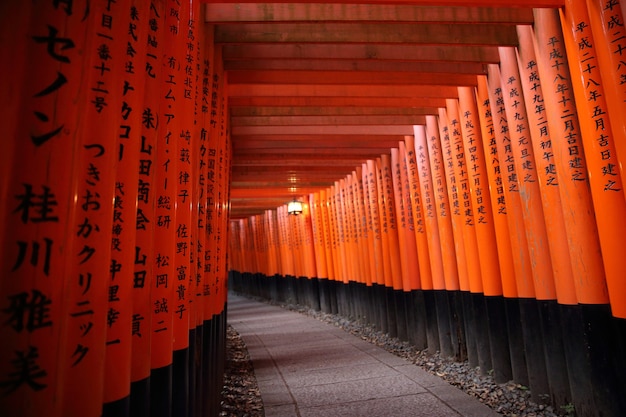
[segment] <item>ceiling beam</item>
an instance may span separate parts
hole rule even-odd
[[[335,23],[317,22],[315,23],[277,23],[269,25],[260,23],[249,23],[234,25],[217,25],[215,29],[215,43],[222,43],[367,43],[386,44],[391,43],[441,45],[471,45],[516,46],[518,42],[515,26],[508,26],[484,24],[410,24],[402,23],[394,24],[372,23]]]
[[[444,22],[467,23],[531,24],[533,20],[532,8],[525,9],[504,7],[498,8],[476,7],[444,6],[361,4],[286,3],[247,3],[235,4],[209,2],[206,7],[206,21],[216,23],[269,22],[349,22],[354,21],[387,22],[440,23]]]
[[[240,167],[247,167],[270,166],[280,165],[284,167],[293,167],[293,169],[297,169],[301,167],[323,167],[327,169],[329,165],[333,166],[340,166],[345,165],[354,167],[362,163],[363,159],[359,157],[340,155],[332,155],[321,158],[316,153],[311,153],[310,155],[300,154],[299,159],[290,158],[290,155],[275,152],[261,155],[255,155],[251,153],[240,153],[237,157],[233,159],[232,164],[233,168]]]
[[[358,3],[368,4],[391,5],[416,5],[446,7],[453,6],[478,7],[503,7],[502,0],[367,0]],[[506,2],[505,6],[515,8],[521,7],[526,8],[556,8],[564,6],[564,0],[515,0]],[[355,0],[315,0],[315,3],[322,4],[354,4]],[[252,0],[223,0],[219,3],[234,4],[259,3],[258,1]],[[272,3],[305,4],[309,3],[308,1],[276,0]],[[214,0],[200,0],[205,3],[210,3]]]
[[[399,125],[414,125],[424,123],[424,115],[343,115],[337,116],[333,115],[295,116],[255,116],[231,117],[231,126],[234,135],[234,129],[238,127],[267,126],[324,126],[357,125],[361,126],[380,125],[392,126]],[[438,111],[430,114],[438,115]]]
[[[331,71],[317,71],[303,70],[299,71],[236,70],[228,72],[228,80],[230,85],[239,84],[354,84],[367,84],[388,85],[395,84],[418,85],[441,85],[464,86],[477,86],[477,79],[475,75],[449,73],[445,76],[439,73],[421,73],[388,71],[366,72]]]
[[[366,60],[370,61],[389,60],[404,62],[465,62],[498,63],[499,59],[498,49],[494,46],[471,46],[449,45],[445,47],[430,45],[389,44],[385,45],[360,43],[345,44],[332,43],[319,44],[231,44],[223,46],[222,51],[224,60],[290,59],[323,59]]]
[[[377,97],[313,96],[247,96],[235,97],[229,96],[228,101],[229,108],[257,106],[272,106],[303,107],[310,106],[317,107],[321,106],[338,107],[378,107],[401,108],[437,107],[446,107],[446,97],[423,97],[419,96],[403,97]]]
[[[229,60],[224,62],[224,69],[230,73],[237,70],[258,71],[274,70],[289,71],[298,71],[302,70],[313,71],[327,71],[376,72],[392,71],[396,73],[402,72],[452,74],[473,74],[487,75],[487,62],[464,62],[440,61],[436,62],[365,60],[337,59],[265,59],[261,58],[253,60]],[[498,58],[494,55],[494,59]]]
[[[228,86],[229,97],[253,97],[257,96],[270,97],[295,97],[300,96],[323,97],[419,97],[452,98],[458,97],[458,89],[453,86],[429,85],[420,86],[410,85],[368,85],[366,89],[361,85],[304,85],[282,84],[234,84]]]
[[[438,107],[421,107],[417,108],[405,107],[339,107],[319,106],[297,107],[275,106],[250,106],[246,107],[233,107],[229,113],[231,117],[270,116],[335,116],[358,115],[421,115],[436,114],[438,111]]]
[[[353,135],[413,135],[413,124],[425,124],[425,119],[423,116],[421,121],[408,125],[311,125],[307,126],[303,125],[295,126],[233,126],[231,130],[233,136],[241,135],[270,134],[284,135],[303,134],[328,135],[340,135],[344,134]]]

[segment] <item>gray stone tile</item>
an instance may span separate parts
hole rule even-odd
[[[357,402],[318,406],[314,407],[300,407],[300,417],[320,417],[324,416],[335,417],[442,417],[459,417],[459,415],[440,401],[434,396],[427,394],[417,394],[390,398],[366,400]]]
[[[306,372],[286,372],[282,375],[287,384],[292,388],[306,387],[312,385],[331,384],[349,381],[353,381],[391,376],[396,374],[396,371],[389,367],[379,363],[364,364],[314,370],[310,370]]]
[[[323,405],[344,403],[348,402],[363,401],[379,398],[390,398],[412,394],[423,393],[427,391],[409,379],[402,375],[392,375],[383,377],[359,380],[345,381],[340,383],[316,385],[297,388],[292,387],[291,392],[299,407],[311,407]]]

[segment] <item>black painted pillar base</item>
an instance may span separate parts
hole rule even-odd
[[[393,288],[389,287],[385,287],[385,294],[387,310],[387,334],[391,337],[397,337],[397,324],[396,315],[395,296]]]
[[[531,397],[534,402],[541,404],[547,404],[550,397],[550,390],[545,360],[543,333],[540,326],[541,320],[537,300],[526,298],[519,299],[520,313],[528,373],[529,386],[531,393]]]
[[[460,291],[463,316],[463,322],[465,329],[467,354],[468,362],[471,367],[475,367],[479,366],[478,351],[476,341],[477,337],[476,326],[476,317],[473,310],[473,302],[471,294],[467,291]]]
[[[167,366],[151,370],[150,383],[150,403],[151,417],[172,417],[172,376],[173,372],[172,365]]]
[[[506,312],[507,330],[509,342],[512,375],[513,381],[521,385],[528,386],[528,371],[524,347],[524,342],[521,322],[519,298],[504,298],[504,305]]]
[[[102,417],[130,417],[130,396],[115,401],[103,404],[102,413]]]
[[[408,293],[408,297],[411,301],[406,304],[413,311],[414,320],[409,325],[409,340],[417,349],[421,350],[428,349],[427,333],[428,323],[425,303],[424,298],[424,291],[420,290],[415,290]],[[438,336],[434,338],[438,340]]]
[[[584,327],[592,374],[591,375],[595,404],[598,411],[607,416],[626,416],[626,387],[624,374],[626,371],[624,358],[626,351],[619,349],[624,347],[624,337],[626,336],[623,319],[618,319],[611,316],[610,307],[606,305],[581,305],[584,323]]]
[[[423,295],[424,306],[426,317],[426,335],[428,348],[428,352],[432,354],[440,350],[440,343],[438,319],[437,308],[435,297],[435,292],[431,290],[424,290]]]
[[[450,310],[450,319],[451,337],[453,346],[454,356],[457,361],[466,361],[468,357],[467,350],[467,344],[465,320],[463,301],[463,297],[461,291],[446,291],[448,299],[448,303]]]
[[[541,317],[541,326],[543,334],[544,348],[546,367],[550,389],[550,403],[558,409],[572,402],[569,383],[568,370],[567,368],[562,336],[562,326],[559,307],[556,300],[538,300],[538,306]]]
[[[189,370],[188,366],[189,362],[189,351],[187,347],[186,349],[175,350],[173,354],[172,391],[172,415],[185,417],[189,415],[189,411],[188,407],[189,403]]]
[[[480,371],[483,375],[487,375],[492,369],[492,365],[490,345],[490,340],[488,319],[484,295],[481,293],[471,293],[473,312],[475,319],[476,340],[475,340],[479,364]]]
[[[394,295],[395,313],[397,329],[397,339],[404,341],[408,340],[407,331],[406,309],[404,293],[402,290],[393,290]]]
[[[131,383],[130,408],[130,415],[134,417],[150,417],[150,378],[148,377]]]
[[[444,290],[433,290],[436,307],[436,312],[437,318],[436,322],[438,327],[439,347],[441,355],[444,358],[454,357],[454,351],[452,341],[452,335],[457,333],[451,329],[453,329],[450,312],[450,306],[448,300],[448,293]]]
[[[504,383],[513,379],[513,375],[511,365],[511,359],[507,328],[506,312],[504,300],[502,296],[485,296],[485,302],[488,321],[490,346],[493,369],[494,380],[498,383]]]
[[[331,307],[331,303],[329,291],[329,286],[327,278],[318,278],[318,284],[319,298],[320,310],[324,313],[330,314],[332,310]]]

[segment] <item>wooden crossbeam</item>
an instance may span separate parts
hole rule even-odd
[[[518,42],[515,27],[489,24],[416,24],[399,23],[390,25],[381,23],[334,23],[318,22],[316,23],[277,23],[269,25],[260,23],[249,23],[234,25],[217,25],[215,31],[215,42],[220,43],[349,43],[404,44],[444,45],[469,45],[516,46]]]
[[[367,72],[329,71],[322,71],[302,70],[298,71],[262,70],[231,70],[229,74],[229,85],[240,84],[317,84],[322,85],[331,84],[367,84],[390,85],[439,85],[462,86],[477,86],[477,79],[475,75],[449,73],[444,75],[437,73],[425,73],[386,71]]]
[[[428,23],[441,23],[445,22],[466,23],[530,24],[533,22],[532,8],[523,9],[506,7],[498,8],[479,7],[406,5],[392,4],[388,5],[376,4],[339,4],[307,3],[242,3],[236,4],[211,2],[207,4],[205,17],[207,22],[222,23],[265,22],[347,22],[362,21],[394,23],[399,22]]]

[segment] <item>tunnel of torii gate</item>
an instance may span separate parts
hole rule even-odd
[[[500,382],[512,380],[529,388],[535,400],[575,408],[578,416],[626,416],[626,205],[623,162],[626,158],[626,1],[610,0],[431,1],[203,2],[196,0],[36,0],[1,2],[2,103],[0,169],[0,416],[218,416],[224,362],[228,289],[277,301],[295,303],[361,320],[422,349],[477,366]],[[286,204],[294,199],[304,204],[301,214],[289,215]]]

